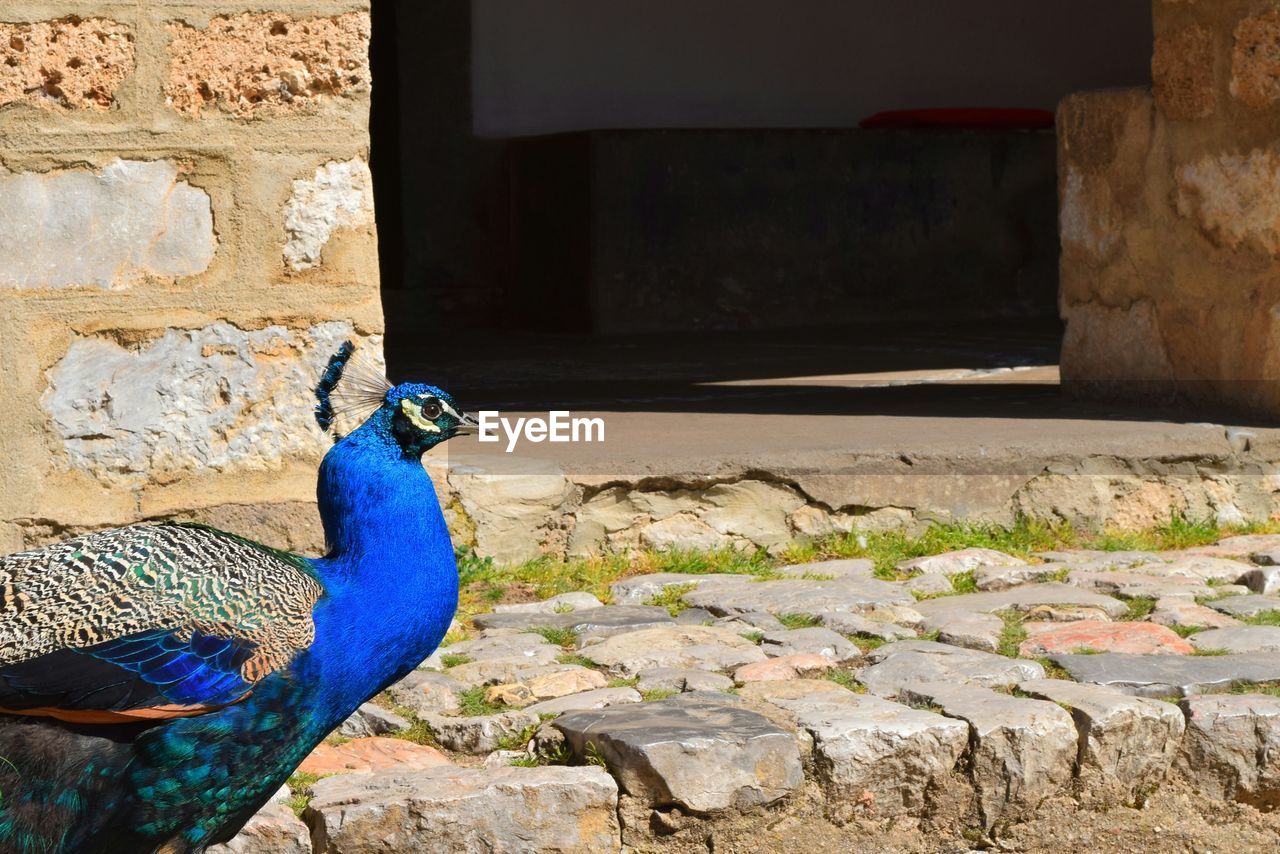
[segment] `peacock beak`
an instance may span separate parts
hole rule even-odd
[[[477,432],[479,425],[478,421],[474,417],[468,413],[461,413],[458,425],[454,428],[453,435],[473,435]]]

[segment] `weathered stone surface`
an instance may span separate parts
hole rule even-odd
[[[151,277],[170,279],[198,274],[209,267],[217,247],[209,194],[180,178],[179,167],[168,160],[145,161],[116,159],[97,171],[82,168],[10,174],[0,168],[0,195],[6,199],[0,213],[0,288],[30,289],[78,287],[123,288]]]
[[[786,579],[763,581],[746,580],[700,587],[686,594],[683,599],[690,605],[703,608],[720,615],[763,611],[775,614],[794,614],[820,615],[829,612],[864,611],[879,605],[911,605],[915,599],[899,585],[874,579],[846,578],[829,581]]]
[[[1252,569],[1241,576],[1240,581],[1250,589],[1254,594],[1263,595],[1271,595],[1280,593],[1280,566],[1267,566],[1260,568]]]
[[[923,597],[942,595],[948,595],[955,591],[949,577],[940,573],[928,573],[910,578],[903,583],[903,587],[913,593]]]
[[[1079,549],[1068,549],[1035,553],[1035,555],[1049,563],[1068,565],[1075,569],[1082,569],[1097,571],[1135,568],[1164,562],[1164,558],[1159,553],[1146,551],[1114,551]]]
[[[1280,658],[1270,653],[1257,653],[1215,656],[1150,656],[1119,653],[1108,653],[1099,655],[1052,655],[1051,660],[1065,669],[1076,681],[1109,686],[1135,696],[1146,697],[1186,696],[1197,693],[1226,690],[1234,686],[1257,682],[1280,681]]]
[[[834,665],[830,658],[814,653],[799,653],[780,656],[764,661],[742,666],[734,672],[734,681],[738,683],[769,681],[782,681],[794,679],[817,677],[830,670]]]
[[[1057,680],[1042,679],[1020,683],[1020,689],[1030,695],[1059,703],[1069,708],[1078,730],[1080,777],[1088,784],[1081,788],[1087,800],[1105,802],[1112,799],[1131,804],[1141,793],[1164,779],[1177,754],[1184,730],[1184,716],[1170,703],[1133,697],[1109,688]]]
[[[292,194],[284,207],[284,222],[286,240],[283,251],[284,260],[295,271],[317,267],[321,262],[323,250],[335,230],[370,226],[373,222],[373,195],[372,176],[368,166],[362,159],[327,163],[317,168],[311,178],[294,180]]]
[[[937,631],[938,635],[937,639],[942,643],[987,652],[996,652],[999,647],[999,640],[1004,628],[1004,621],[995,615],[978,613],[963,613],[955,614],[945,613],[938,616],[926,619],[923,629],[927,632]]]
[[[1152,655],[1185,655],[1196,651],[1193,646],[1167,627],[1149,623],[1076,621],[1067,623],[1026,623],[1025,628],[1030,636],[1019,646],[1019,655],[1033,658],[1059,653],[1070,653],[1084,650]]]
[[[1236,625],[1240,622],[1229,616],[1182,598],[1167,597],[1158,599],[1153,610],[1148,619],[1154,623],[1171,627],[1208,628],[1223,628]]]
[[[827,811],[835,822],[848,821],[860,808],[877,817],[921,814],[927,806],[925,791],[954,769],[968,742],[967,724],[927,711],[917,710],[877,697],[830,691],[790,699],[775,693],[768,701],[793,713],[798,723],[813,739],[816,771],[828,796]],[[822,684],[805,682],[793,683],[805,686]]]
[[[1127,606],[1113,598],[1059,583],[1045,583],[1012,588],[1004,591],[953,596],[916,603],[914,607],[927,618],[939,617],[944,614],[979,613],[993,613],[1005,610],[1027,612],[1038,606],[1067,606],[1100,610],[1107,615],[1117,617],[1127,613]]]
[[[859,673],[857,679],[873,694],[884,697],[894,697],[904,689],[921,683],[944,682],[955,684],[974,684],[986,687],[1008,687],[1028,679],[1038,679],[1044,676],[1043,667],[1036,662],[1010,659],[1002,656],[926,641],[902,641],[874,649],[867,657],[873,664]]]
[[[707,814],[746,809],[775,802],[795,790],[804,782],[799,753],[794,738],[757,713],[724,702],[715,695],[691,693],[667,700],[623,708],[569,714],[554,721],[577,756],[586,756],[590,744],[604,758],[623,791],[653,806],[677,806],[692,813]]]
[[[1229,695],[1225,696],[1194,696],[1183,700],[1181,704],[1187,718],[1187,729],[1177,766],[1200,791],[1219,799],[1242,801],[1265,809],[1280,805],[1280,698],[1258,695]]]
[[[726,675],[691,669],[660,667],[642,670],[638,674],[637,689],[642,692],[663,691],[680,693],[696,691],[724,691],[733,687],[733,680]]]
[[[704,609],[698,608],[686,608],[675,617],[675,622],[680,625],[713,625],[717,619],[715,615]]]
[[[906,689],[904,700],[914,703],[925,703],[940,706],[946,715],[964,720],[970,727],[970,772],[977,791],[979,808],[985,827],[990,828],[997,820],[1031,812],[1045,799],[1060,791],[1071,782],[1077,754],[1077,731],[1071,716],[1055,703],[1014,697],[984,688],[964,685],[927,684]]]
[[[324,98],[368,92],[370,84],[368,53],[371,20],[366,12],[353,12],[333,17],[295,20],[281,13],[249,14],[213,18],[207,28],[199,29],[177,22],[169,24],[169,70],[164,92],[169,105],[193,117],[213,108],[241,117],[308,106]]]
[[[1229,653],[1280,652],[1280,627],[1270,626],[1241,626],[1213,629],[1192,635],[1188,640],[1196,649],[1204,651],[1224,650]]]
[[[816,580],[847,578],[872,578],[875,567],[875,562],[867,559],[838,559],[832,560],[801,564],[790,565],[777,568],[774,572],[783,576]]]
[[[563,713],[606,708],[611,706],[641,702],[643,698],[636,690],[626,687],[602,688],[564,696],[537,703],[526,708],[528,712],[539,715],[558,715]]]
[[[445,755],[435,748],[400,739],[371,737],[357,739],[338,745],[320,744],[300,765],[298,770],[303,773],[323,776],[356,772],[374,772],[400,770],[411,771],[452,763]]]
[[[767,632],[780,631],[785,628],[781,622],[771,614],[763,612],[750,612],[719,618],[712,624],[721,627],[731,628],[736,631],[742,631],[744,627]]]
[[[194,330],[171,329],[139,349],[125,349],[108,336],[78,338],[49,372],[49,387],[41,401],[62,444],[66,465],[85,471],[111,486],[137,486],[171,472],[190,473],[277,469],[286,457],[322,455],[329,442],[310,421],[313,404],[310,390],[319,367],[343,340],[354,337],[350,324],[333,321],[295,332],[275,325],[247,332],[223,322]]]
[[[1154,598],[1178,596],[1190,599],[1214,595],[1215,591],[1200,579],[1181,576],[1163,576],[1132,572],[1099,572],[1075,570],[1068,575],[1068,584],[1097,592],[1127,598],[1149,597]]]
[[[534,700],[532,693],[528,687],[521,683],[490,685],[485,691],[484,697],[486,702],[490,704],[513,707],[523,707],[532,704]]]
[[[494,606],[493,613],[565,614],[570,612],[603,607],[603,603],[595,595],[585,592],[578,591],[561,594],[539,601],[515,604],[501,604]]]
[[[411,723],[399,715],[372,703],[364,703],[339,727],[338,734],[346,738],[357,739],[383,735],[408,729]]]
[[[129,26],[109,19],[68,17],[58,20],[27,23],[0,23],[0,63],[5,69],[0,78],[0,107],[19,102],[48,106],[105,110],[112,106],[121,83],[135,70],[134,38]]]
[[[671,588],[676,587],[694,589],[705,586],[715,586],[749,580],[751,576],[736,574],[701,575],[674,573],[653,573],[623,578],[613,583],[610,588],[614,603],[621,606],[640,606]]]
[[[549,461],[526,458],[500,458],[489,456],[478,460],[451,451],[449,457],[447,478],[454,494],[474,526],[475,552],[482,556],[498,556],[505,562],[518,562],[535,558],[541,554],[549,521],[556,518],[560,507],[573,492],[573,488],[557,465]]]
[[[834,695],[838,698],[854,694],[846,688],[832,681],[821,679],[806,679],[802,680],[781,680],[752,682],[744,684],[739,690],[739,696],[747,700],[763,701],[772,703],[778,700],[822,699],[825,695]]]
[[[422,716],[439,742],[444,748],[462,753],[485,754],[498,748],[505,739],[518,734],[539,722],[538,714],[525,708],[491,715],[473,716],[449,716],[431,713]]]
[[[576,666],[572,668],[533,677],[524,683],[536,700],[547,700],[581,692],[605,687],[608,681],[604,675],[592,669]]]
[[[1248,556],[1254,553],[1280,549],[1280,535],[1272,534],[1254,534],[1250,535],[1239,535],[1222,539],[1212,546],[1198,548],[1196,552],[1218,556]]]
[[[861,652],[855,645],[834,631],[820,627],[767,632],[760,644],[761,650],[768,656],[787,656],[804,653],[811,653],[819,655],[837,664],[846,664],[861,658]]]
[[[415,670],[388,689],[391,699],[397,704],[405,707],[420,717],[426,714],[435,712],[444,713],[455,711],[459,708],[458,692],[465,688],[464,684],[444,674],[421,670]]]
[[[681,513],[649,524],[641,528],[639,535],[641,542],[648,548],[656,550],[679,549],[714,550],[731,546],[733,542],[732,538],[717,531],[706,523],[691,514]]]
[[[759,481],[746,480],[732,483],[717,484],[706,491],[703,498],[712,508],[702,515],[702,520],[718,533],[742,538],[759,547],[768,548],[779,547],[791,542],[792,534],[787,522],[787,515],[805,504],[805,500],[791,488]]]
[[[956,551],[902,561],[896,566],[900,571],[933,574],[954,575],[986,566],[1013,566],[1026,564],[1023,560],[996,550],[981,548],[969,548]]]
[[[476,626],[484,629],[507,628],[526,630],[544,627],[568,629],[578,636],[580,645],[617,634],[649,627],[675,624],[674,620],[665,608],[649,606],[602,606],[563,613],[506,613],[479,615],[472,620]]]
[[[1006,565],[981,566],[973,570],[975,584],[978,590],[986,592],[1004,590],[1025,584],[1042,582],[1064,571],[1065,564],[1046,563],[1041,564]]]
[[[1280,97],[1280,12],[1273,10],[1244,18],[1236,25],[1232,57],[1230,91],[1233,96],[1247,106],[1259,109],[1273,105]]]
[[[1177,207],[1179,213],[1195,222],[1208,238],[1221,247],[1234,250],[1243,246],[1272,257],[1280,253],[1280,162],[1275,153],[1267,150],[1256,149],[1246,154],[1222,153],[1208,155],[1192,163],[1183,164],[1174,172],[1178,188]]]
[[[701,669],[717,671],[733,670],[745,664],[764,660],[766,656],[756,645],[730,630],[713,627],[673,626],[646,629],[612,637],[584,648],[581,653],[592,661],[622,676],[631,676],[649,668],[666,667]]]
[[[288,805],[274,799],[260,809],[245,825],[233,839],[222,845],[211,846],[206,850],[211,854],[312,854],[310,831],[306,824],[296,816]]]
[[[1209,607],[1217,611],[1237,617],[1251,617],[1267,612],[1280,611],[1280,597],[1255,595],[1242,595],[1225,598],[1207,603]]]
[[[825,612],[817,616],[822,620],[823,626],[843,635],[850,636],[874,638],[890,641],[913,638],[917,636],[917,632],[913,629],[895,623],[872,619],[865,615],[847,612]],[[923,621],[922,616],[913,611],[918,625]]]
[[[373,851],[445,851],[469,854],[554,851],[563,854],[590,854],[620,851],[621,837],[617,816],[617,786],[609,775],[597,767],[550,766],[533,768],[509,767],[491,769],[441,768],[412,773],[337,776],[316,782],[306,816],[318,851],[346,854]]]
[[[563,651],[559,646],[547,642],[541,635],[533,633],[516,633],[490,637],[483,637],[452,644],[447,650],[449,654],[466,656],[470,661],[449,669],[450,678],[469,685],[520,682],[516,672],[527,668],[554,664]]]
[[[1152,61],[1153,91],[1157,105],[1166,117],[1177,120],[1199,119],[1212,115],[1216,106],[1214,71],[1213,32],[1206,27],[1194,25],[1156,35]]]
[[[1160,576],[1182,576],[1201,579],[1207,581],[1236,583],[1253,567],[1240,561],[1210,556],[1189,555],[1161,564],[1150,564],[1140,568],[1138,572]]]

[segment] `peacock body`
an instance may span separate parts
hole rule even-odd
[[[348,396],[364,423],[334,444],[321,463],[317,494],[329,553],[317,559],[290,554],[212,528],[175,524],[139,525],[96,533],[0,559],[0,852],[195,852],[231,838],[285,781],[308,753],[363,702],[412,670],[442,640],[457,605],[457,572],[448,530],[420,455],[470,424],[443,390],[420,384],[391,385],[364,376]],[[330,395],[337,396],[352,348],[347,344],[331,361],[318,389],[317,419],[328,429],[335,417]]]

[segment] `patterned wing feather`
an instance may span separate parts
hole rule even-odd
[[[0,559],[0,710],[46,714],[77,720],[72,714],[145,710],[157,714],[190,714],[236,701],[314,640],[312,609],[324,590],[304,560],[211,528],[181,525],[142,525],[96,533]]]

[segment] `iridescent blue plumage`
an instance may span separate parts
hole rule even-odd
[[[261,629],[262,618],[251,614],[240,623],[215,621],[245,610],[200,596],[190,612],[206,616],[180,624],[143,627],[76,648],[58,647],[31,658],[0,664],[0,708],[41,717],[0,716],[0,755],[13,761],[17,772],[0,765],[0,851],[154,851],[201,851],[209,844],[226,840],[278,789],[305,755],[360,704],[406,674],[439,645],[457,605],[457,578],[452,545],[421,454],[469,424],[448,395],[432,386],[408,384],[387,389],[376,412],[332,447],[320,466],[317,494],[329,552],[309,560],[265,550],[268,558],[298,569],[297,591],[319,590],[302,622],[274,634]],[[191,588],[156,575],[149,564],[130,567],[124,549],[110,557],[149,591]],[[343,373],[340,367],[317,388],[317,420],[331,425],[336,414],[328,395]],[[82,561],[86,547],[77,547],[69,561]],[[304,636],[308,642],[292,647],[285,641]],[[345,348],[336,357],[343,365],[350,356]]]

